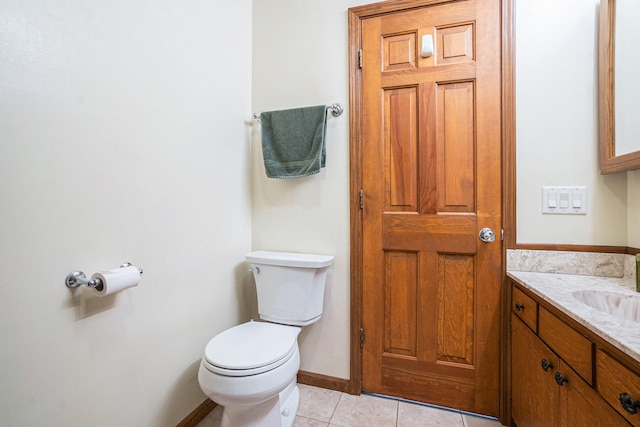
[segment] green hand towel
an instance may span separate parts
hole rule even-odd
[[[310,107],[264,112],[260,114],[262,132],[262,148],[266,175],[270,178],[299,178],[318,173],[326,165],[326,154],[325,137],[327,110],[324,105]]]

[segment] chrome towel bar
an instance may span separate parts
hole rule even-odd
[[[344,111],[344,109],[340,103],[335,103],[328,106],[327,105],[327,110],[331,112],[331,114],[335,117],[339,117]],[[260,120],[260,113],[253,113],[253,118],[257,120]]]

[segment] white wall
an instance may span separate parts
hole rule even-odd
[[[272,0],[253,2],[253,107],[256,112],[310,105],[341,103],[345,108],[345,113],[336,119],[329,114],[327,130],[327,166],[319,174],[299,179],[287,180],[268,179],[265,175],[260,144],[260,128],[258,122],[253,125],[253,248],[330,254],[335,256],[334,270],[327,287],[324,314],[320,321],[304,329],[299,339],[301,350],[301,369],[341,378],[349,378],[349,318],[350,314],[349,271],[349,163],[348,108],[348,41],[347,8],[368,2],[352,0],[325,1]]]
[[[241,263],[251,244],[249,166],[251,69],[251,1],[180,1],[4,0],[0,4],[0,298],[0,424],[16,426],[174,426],[205,399],[197,384],[197,368],[205,344],[214,334],[248,317],[245,294],[251,283]],[[128,260],[145,269],[140,286],[102,299],[87,289],[71,291],[64,286],[65,275],[76,269],[89,273],[115,267]]]
[[[600,176],[598,154],[597,35],[599,0],[560,0],[520,1],[516,1],[516,44],[517,186],[517,240],[521,243],[555,243],[597,245],[627,245],[627,192],[626,173]],[[588,187],[588,214],[584,216],[545,215],[541,213],[541,187],[551,185],[558,186],[581,185]]]

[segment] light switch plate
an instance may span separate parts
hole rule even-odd
[[[542,186],[542,214],[587,215],[587,186]]]

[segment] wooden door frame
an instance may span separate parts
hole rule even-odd
[[[350,247],[350,347],[350,370],[349,393],[360,394],[362,390],[362,363],[361,332],[363,311],[362,304],[363,285],[362,280],[362,249],[363,226],[360,191],[362,187],[362,79],[360,66],[361,32],[362,20],[389,13],[399,12],[436,4],[451,2],[453,0],[391,0],[352,8],[348,12],[349,36],[349,74],[350,178],[350,218],[351,224]],[[509,297],[505,274],[506,262],[506,249],[515,248],[515,187],[516,183],[515,138],[515,20],[514,12],[515,0],[501,0],[501,43],[502,57],[501,96],[502,192],[504,241],[502,259],[502,279],[501,337],[500,420],[504,425],[511,418],[509,405],[510,387],[510,351],[508,344]]]

